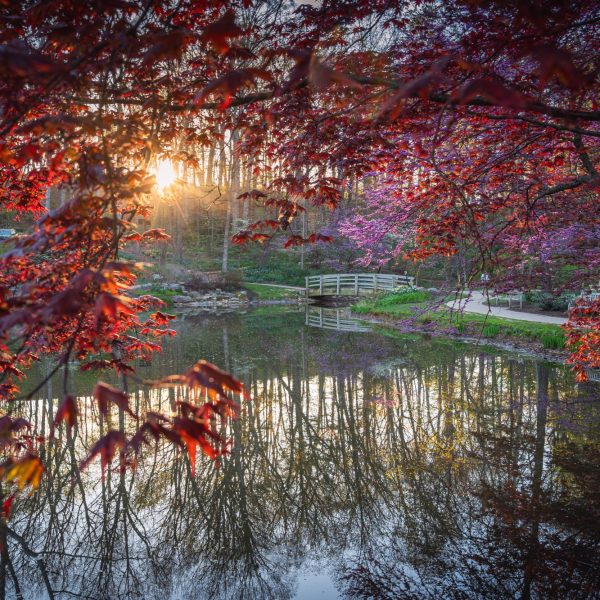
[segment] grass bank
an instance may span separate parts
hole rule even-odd
[[[564,331],[557,325],[514,320],[497,317],[457,312],[451,310],[442,303],[440,298],[435,299],[427,291],[410,291],[388,294],[364,300],[352,307],[352,311],[357,314],[372,315],[394,320],[414,318],[415,324],[424,326],[434,323],[447,327],[451,326],[459,334],[490,339],[509,340],[515,342],[532,342],[547,350],[563,350],[566,345]],[[432,308],[436,304],[440,305]]]
[[[299,295],[298,291],[275,286],[271,286],[267,284],[247,283],[245,282],[241,284],[243,289],[249,290],[251,292],[260,300],[277,300],[296,299]]]

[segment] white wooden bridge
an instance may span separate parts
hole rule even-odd
[[[370,273],[352,273],[350,274],[332,274],[318,275],[306,277],[306,297],[333,295],[337,296],[344,295],[358,296],[362,294],[373,294],[385,291],[392,291],[404,287],[410,287],[414,285],[414,277],[392,274]]]
[[[347,309],[332,308],[326,308],[308,305],[306,308],[306,325],[323,329],[351,332],[365,332],[372,331],[370,327],[357,319],[348,316]]]
[[[587,377],[590,382],[600,383],[600,369],[586,368],[586,373]]]

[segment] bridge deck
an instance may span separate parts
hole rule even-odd
[[[376,293],[382,291],[392,291],[400,287],[406,287],[414,285],[414,277],[391,274],[369,273],[352,273],[350,274],[333,274],[319,275],[306,277],[306,296],[341,295],[359,295],[363,293]]]

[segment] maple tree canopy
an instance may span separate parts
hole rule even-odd
[[[161,307],[157,298],[125,296],[139,266],[122,260],[118,251],[126,243],[159,244],[168,237],[162,230],[135,231],[134,218],[149,216],[155,183],[149,167],[159,158],[197,167],[197,151],[229,131],[239,132],[234,153],[257,173],[278,167],[267,188],[248,192],[245,199],[273,209],[275,216],[237,233],[233,242],[264,241],[277,229],[286,230],[306,202],[335,208],[341,201],[341,179],[352,176],[373,176],[378,183],[363,212],[345,225],[371,260],[378,260],[377,243],[390,230],[404,235],[393,252],[418,260],[433,254],[451,255],[465,243],[479,251],[479,269],[490,273],[497,290],[536,285],[551,266],[569,264],[571,289],[598,284],[600,227],[598,206],[600,22],[599,2],[582,0],[440,1],[327,0],[302,5],[292,2],[111,0],[36,2],[0,2],[0,208],[36,216],[36,225],[7,249],[0,259],[0,395],[5,401],[19,396],[18,381],[23,369],[42,352],[56,357],[54,373],[74,359],[85,369],[112,368],[128,376],[133,360],[160,349],[155,338],[171,334],[168,315],[159,311],[144,320],[140,314]],[[244,393],[240,383],[211,365],[199,362],[188,374],[165,383],[200,388],[209,395],[204,407],[182,406],[178,418],[146,414],[134,439],[112,431],[91,450],[106,466],[117,453],[125,466],[148,439],[164,437],[194,453],[197,446],[214,458],[226,450],[210,423],[209,412],[225,416],[236,409],[230,395]],[[575,368],[600,367],[600,305],[597,301],[573,308],[568,332]],[[3,468],[4,475],[22,482],[39,481],[35,456],[16,454],[27,425],[4,416],[2,429],[16,452]],[[94,394],[103,413],[113,405],[129,412],[127,396],[101,383]],[[65,377],[64,400],[56,415],[55,426],[75,424],[76,408]],[[69,200],[55,210],[46,210],[48,188],[67,189]],[[288,237],[288,247],[325,239],[317,234]]]

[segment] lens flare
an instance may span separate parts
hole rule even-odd
[[[170,160],[162,160],[158,162],[156,169],[156,180],[159,191],[162,191],[173,184],[176,180],[177,176],[174,168]]]

